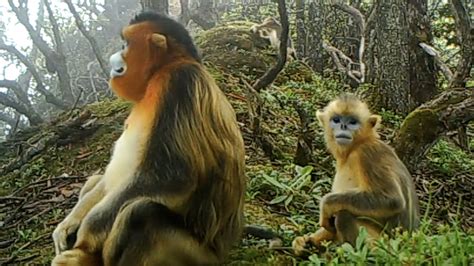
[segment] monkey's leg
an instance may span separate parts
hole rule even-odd
[[[380,229],[375,225],[367,221],[361,220],[359,219],[348,211],[343,210],[336,213],[335,217],[336,237],[339,243],[347,242],[354,246],[359,233],[359,227],[364,226],[367,230],[369,238],[368,241],[378,238],[380,233]]]
[[[103,175],[94,175],[89,177],[81,189],[78,198],[79,201],[88,193],[92,190],[101,179]],[[68,234],[66,239],[67,245],[66,249],[71,249],[76,241],[77,239],[77,228],[73,233],[72,231],[69,235]]]
[[[298,256],[302,255],[305,247],[308,242],[315,246],[320,246],[322,241],[327,241],[332,240],[335,238],[335,234],[329,231],[322,227],[321,226],[316,232],[309,235],[307,235],[295,238],[292,243],[292,246],[295,254]]]
[[[204,264],[208,265],[218,262],[217,257],[209,250],[200,244],[187,230],[184,226],[183,220],[181,216],[171,211],[165,206],[146,198],[141,198],[132,201],[122,208],[116,219],[109,235],[104,245],[103,253],[104,265],[110,266],[147,265],[200,265]]]
[[[77,232],[77,239],[74,245],[73,249],[61,253],[54,258],[52,265],[87,265],[95,261],[101,261],[101,251],[106,238],[109,233],[117,213],[120,208],[128,197],[129,196],[123,193],[109,194],[104,197],[89,211],[80,224],[80,226]],[[103,185],[100,181],[90,192],[85,194],[83,201],[92,196],[98,186]]]
[[[52,236],[54,241],[56,256],[63,251],[68,249],[71,247],[67,244],[73,241],[67,237],[75,234],[84,218],[89,212],[104,196],[104,192],[103,185],[100,181],[100,178],[92,178],[87,181],[84,186],[88,189],[83,188],[81,192],[82,196],[71,211],[62,222],[58,225],[54,231]],[[93,185],[94,181],[96,183]]]
[[[81,200],[84,196],[86,194],[92,190],[101,179],[102,177],[102,175],[93,175],[89,177],[88,178],[87,180],[81,189],[79,195],[79,200]]]
[[[354,246],[358,235],[358,228],[357,221],[356,217],[346,210],[343,210],[336,213],[335,217],[336,239],[341,243],[347,242]]]

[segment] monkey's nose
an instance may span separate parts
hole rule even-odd
[[[119,74],[123,73],[125,69],[122,67],[121,67],[117,69],[114,69],[115,72]]]
[[[111,69],[110,75],[112,78],[115,77],[124,75],[126,71],[126,66],[121,54],[121,52],[117,52],[110,57],[110,64],[112,68]]]

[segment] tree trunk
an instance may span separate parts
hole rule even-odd
[[[373,47],[374,51],[370,54],[375,58],[371,59],[374,76],[371,81],[377,85],[378,89],[374,94],[369,101],[374,106],[378,109],[382,107],[400,114],[405,114],[409,112],[410,108],[410,77],[409,72],[410,66],[408,46],[408,24],[406,16],[406,0],[379,0],[376,4],[375,24],[374,29],[375,37]]]
[[[307,26],[308,32],[308,45],[307,50],[308,62],[315,72],[322,74],[325,66],[324,61],[324,53],[323,47],[322,36],[324,25],[324,5],[323,1],[316,0],[310,3],[308,9],[308,19]]]
[[[446,91],[434,99],[416,109],[408,115],[402,124],[400,129],[393,141],[394,148],[401,159],[411,171],[415,169],[430,147],[432,147],[440,137],[449,131],[455,130],[462,126],[465,126],[470,121],[474,120],[474,90],[461,88]]]
[[[205,30],[207,30],[215,26],[217,21],[218,17],[216,10],[215,11],[213,0],[199,0],[199,4],[198,8],[192,11],[191,19],[197,24]]]
[[[461,0],[451,0],[451,8],[454,14],[456,26],[457,36],[460,47],[460,59],[457,65],[455,74],[451,82],[450,86],[455,87],[465,87],[467,80],[472,72],[473,68],[474,60],[474,29],[468,12],[463,4]]]
[[[430,22],[427,12],[427,0],[380,0],[375,3],[374,29],[371,33],[371,50],[369,81],[377,85],[377,89],[374,95],[370,97],[369,102],[377,108],[383,108],[405,115],[421,104],[433,98],[437,91],[436,80],[436,67],[434,59],[420,47],[420,43],[432,43],[432,38]]]
[[[434,58],[427,53],[420,47],[419,43],[425,43],[432,44],[433,38],[431,31],[430,19],[427,13],[427,0],[407,0],[408,10],[407,16],[409,28],[408,35],[409,66],[410,94],[411,98],[410,102],[409,111],[430,100],[435,96],[437,92],[436,75],[437,69]]]
[[[169,5],[168,0],[140,0],[140,3],[144,11],[153,11],[161,14],[165,14],[168,15],[169,13]]]
[[[306,40],[305,19],[305,1],[303,0],[296,0],[295,4],[296,6],[296,30],[297,36],[295,46],[296,51],[298,59],[299,58],[304,58],[306,55]]]
[[[180,0],[180,4],[181,12],[179,17],[179,21],[184,25],[187,25],[188,21],[189,23],[190,17],[189,4],[189,0]]]

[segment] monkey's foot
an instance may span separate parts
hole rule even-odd
[[[55,257],[50,265],[55,266],[76,266],[85,265],[89,266],[100,265],[100,262],[97,257],[91,254],[87,253],[80,249],[71,249],[73,250],[68,250],[63,252]]]
[[[296,237],[292,242],[292,246],[294,253],[296,256],[300,256],[304,254],[306,244],[308,241],[308,236],[299,236],[301,237]]]
[[[72,248],[72,246],[68,246],[68,236],[72,235],[76,233],[80,225],[80,220],[68,217],[59,224],[58,225],[53,232],[52,237],[54,242],[55,250],[56,255],[58,255],[62,252],[71,248]]]

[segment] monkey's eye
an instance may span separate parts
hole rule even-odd
[[[336,116],[332,118],[332,122],[337,124],[340,123],[340,117]]]
[[[352,117],[349,121],[350,126],[351,125],[355,125],[359,123],[358,122],[357,119],[353,118]]]
[[[125,50],[127,48],[128,44],[129,43],[124,41],[122,44],[122,48],[121,46],[122,50]]]

